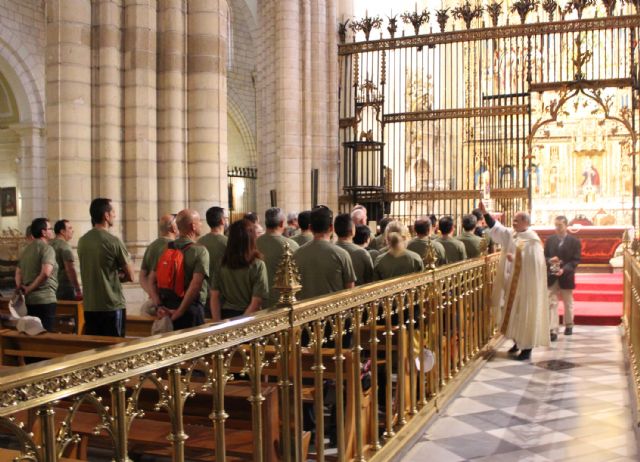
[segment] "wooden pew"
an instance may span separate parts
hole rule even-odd
[[[0,448],[0,461],[11,461],[16,460],[20,454],[20,452],[16,450],[13,450]],[[57,460],[60,462],[79,462],[79,459],[75,459],[63,457]]]
[[[127,314],[126,319],[126,323],[125,332],[127,337],[147,337],[151,335],[151,328],[155,318],[151,316],[145,315],[131,315]]]
[[[44,333],[32,336],[9,329],[2,329],[0,333],[0,364],[7,365],[21,366],[34,361],[54,358],[83,351],[90,349],[124,342],[125,339],[118,337],[90,336],[70,334]]]
[[[77,334],[83,334],[84,332],[85,321],[84,312],[83,301],[61,300],[57,300],[56,316],[59,317],[63,316],[72,317],[75,319],[76,331]]]

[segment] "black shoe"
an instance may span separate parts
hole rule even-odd
[[[520,353],[515,359],[519,361],[529,360],[531,357],[531,355],[532,349],[523,349]]]
[[[566,327],[564,331],[564,335],[572,335],[573,333],[573,327]]]
[[[508,351],[508,353],[513,354],[517,352],[518,352],[519,349],[516,343],[514,343],[514,344]]]
[[[553,342],[557,341],[558,335],[557,333],[553,332],[550,333],[550,338],[551,342]]]

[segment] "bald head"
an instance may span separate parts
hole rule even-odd
[[[366,225],[367,223],[367,213],[366,209],[362,206],[355,206],[351,213],[351,218],[355,226],[356,225]]]
[[[166,214],[161,217],[159,221],[159,232],[161,236],[166,237],[173,237],[177,234],[176,219],[175,221],[176,215],[170,214]]]
[[[196,210],[190,209],[184,209],[177,214],[176,221],[177,227],[181,237],[195,238],[200,235],[201,223],[201,219],[199,214]]]
[[[527,212],[521,211],[515,214],[513,221],[513,229],[517,232],[522,232],[526,230],[530,227],[531,221],[530,215]]]

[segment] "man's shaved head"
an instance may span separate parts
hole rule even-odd
[[[164,236],[168,234],[175,233],[177,232],[176,223],[176,215],[172,214],[165,214],[160,218],[159,223],[159,231],[160,235]]]
[[[184,209],[178,213],[176,219],[176,223],[179,231],[182,236],[186,236],[195,232],[199,236],[200,219],[200,215],[196,210],[190,209]],[[196,225],[197,229],[194,229],[194,225]]]

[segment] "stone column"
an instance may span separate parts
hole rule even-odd
[[[20,204],[19,213],[19,228],[22,232],[34,218],[47,216],[47,177],[45,153],[46,138],[44,129],[36,125],[22,124],[18,124],[8,127],[19,136],[20,144],[17,171],[17,199]],[[49,217],[52,222],[63,217]]]
[[[91,69],[90,46],[91,24],[91,0],[48,0],[46,4],[47,26],[46,73],[47,166],[48,217],[52,220],[65,218],[74,222],[77,237],[81,235],[91,227],[88,211],[91,198]],[[35,204],[31,210],[23,209],[25,218],[39,210]],[[34,144],[36,151],[40,148]]]
[[[156,154],[156,0],[124,0],[124,95],[125,99],[124,132],[124,223],[125,227],[124,237],[130,252],[134,255],[141,254],[148,243],[157,237],[157,179]]]
[[[269,155],[276,156],[277,164],[275,187],[278,194],[278,205],[287,210],[299,210],[303,208],[302,185],[306,178],[301,157],[302,139],[304,122],[302,117],[297,116],[301,113],[302,95],[300,29],[301,8],[298,0],[278,0],[275,15],[276,39],[276,102],[274,115],[277,147]]]
[[[158,110],[158,142],[157,146],[158,160],[158,215],[160,216],[168,212],[176,212],[186,207],[185,142],[185,23],[185,4],[183,0],[164,0],[158,4]]]
[[[122,216],[123,207],[122,188],[122,162],[123,158],[122,143],[122,20],[122,0],[99,0],[93,4],[94,30],[92,38],[94,58],[94,75],[96,79],[93,88],[94,133],[93,180],[93,196],[110,198],[118,213]],[[120,218],[116,223],[115,233],[122,236],[123,222]]]
[[[210,206],[217,205],[227,208],[227,90],[226,75],[228,32],[228,6],[226,0],[192,0],[188,2],[187,71],[188,107],[188,161],[189,205],[203,214]]]

